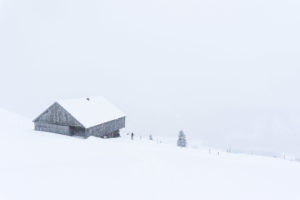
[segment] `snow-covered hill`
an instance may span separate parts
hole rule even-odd
[[[294,199],[300,198],[299,186],[300,182],[300,163],[265,157],[225,153],[221,152],[219,156],[215,153],[209,154],[207,150],[189,148],[181,149],[169,144],[162,143],[158,144],[154,141],[136,139],[132,142],[125,134],[122,138],[114,139],[101,139],[92,137],[87,140],[42,132],[36,132],[32,130],[32,124],[30,120],[0,109],[1,130],[0,135],[0,199],[7,200],[74,199],[127,199],[136,200],[147,199],[151,200],[160,199],[169,200],[182,199],[211,199],[246,200],[261,199],[265,200]]]
[[[270,0],[215,0],[211,1],[187,0],[183,1],[163,0],[140,1],[136,0],[0,0],[0,106],[33,118],[56,100],[97,95],[104,96],[125,112],[128,116],[128,129],[139,134],[173,136],[182,128],[189,138],[200,139],[206,144],[212,145],[216,148],[231,148],[236,151],[262,153],[271,155],[284,154],[300,157],[299,143],[300,139],[300,94],[298,90],[300,83],[300,36],[300,7],[299,0],[278,1]]]

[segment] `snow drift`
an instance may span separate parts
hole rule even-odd
[[[196,199],[223,199],[234,200],[247,199],[251,200],[256,199],[296,199],[300,197],[300,192],[298,188],[300,181],[300,163],[271,158],[224,153],[221,152],[219,156],[213,151],[210,155],[206,149],[177,148],[174,144],[158,144],[153,141],[136,139],[132,142],[125,134],[122,138],[114,139],[100,139],[92,137],[86,140],[50,133],[32,131],[32,125],[30,120],[9,112],[0,110],[0,118],[2,125],[2,130],[0,134],[0,198],[12,200],[16,199],[31,200],[50,199],[129,199],[135,200],[146,199]]]

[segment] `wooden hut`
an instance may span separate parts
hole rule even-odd
[[[35,119],[33,120],[36,131],[43,131],[56,133],[73,136],[78,136],[86,138],[90,136],[103,137],[101,138],[109,137],[118,137],[120,129],[125,127],[125,114],[105,99],[102,97],[94,97],[90,98],[71,99],[58,101],[53,104]]]

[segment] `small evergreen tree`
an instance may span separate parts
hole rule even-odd
[[[151,134],[149,136],[149,140],[153,140],[153,138]]]
[[[179,133],[178,139],[177,142],[177,146],[182,147],[186,147],[187,145],[186,138],[184,132],[181,130]]]

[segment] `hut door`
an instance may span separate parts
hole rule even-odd
[[[85,129],[81,127],[70,126],[70,135],[75,136],[80,136],[84,137],[85,135]]]
[[[74,136],[76,131],[76,128],[74,126],[70,126],[69,129],[71,137],[72,136]]]

